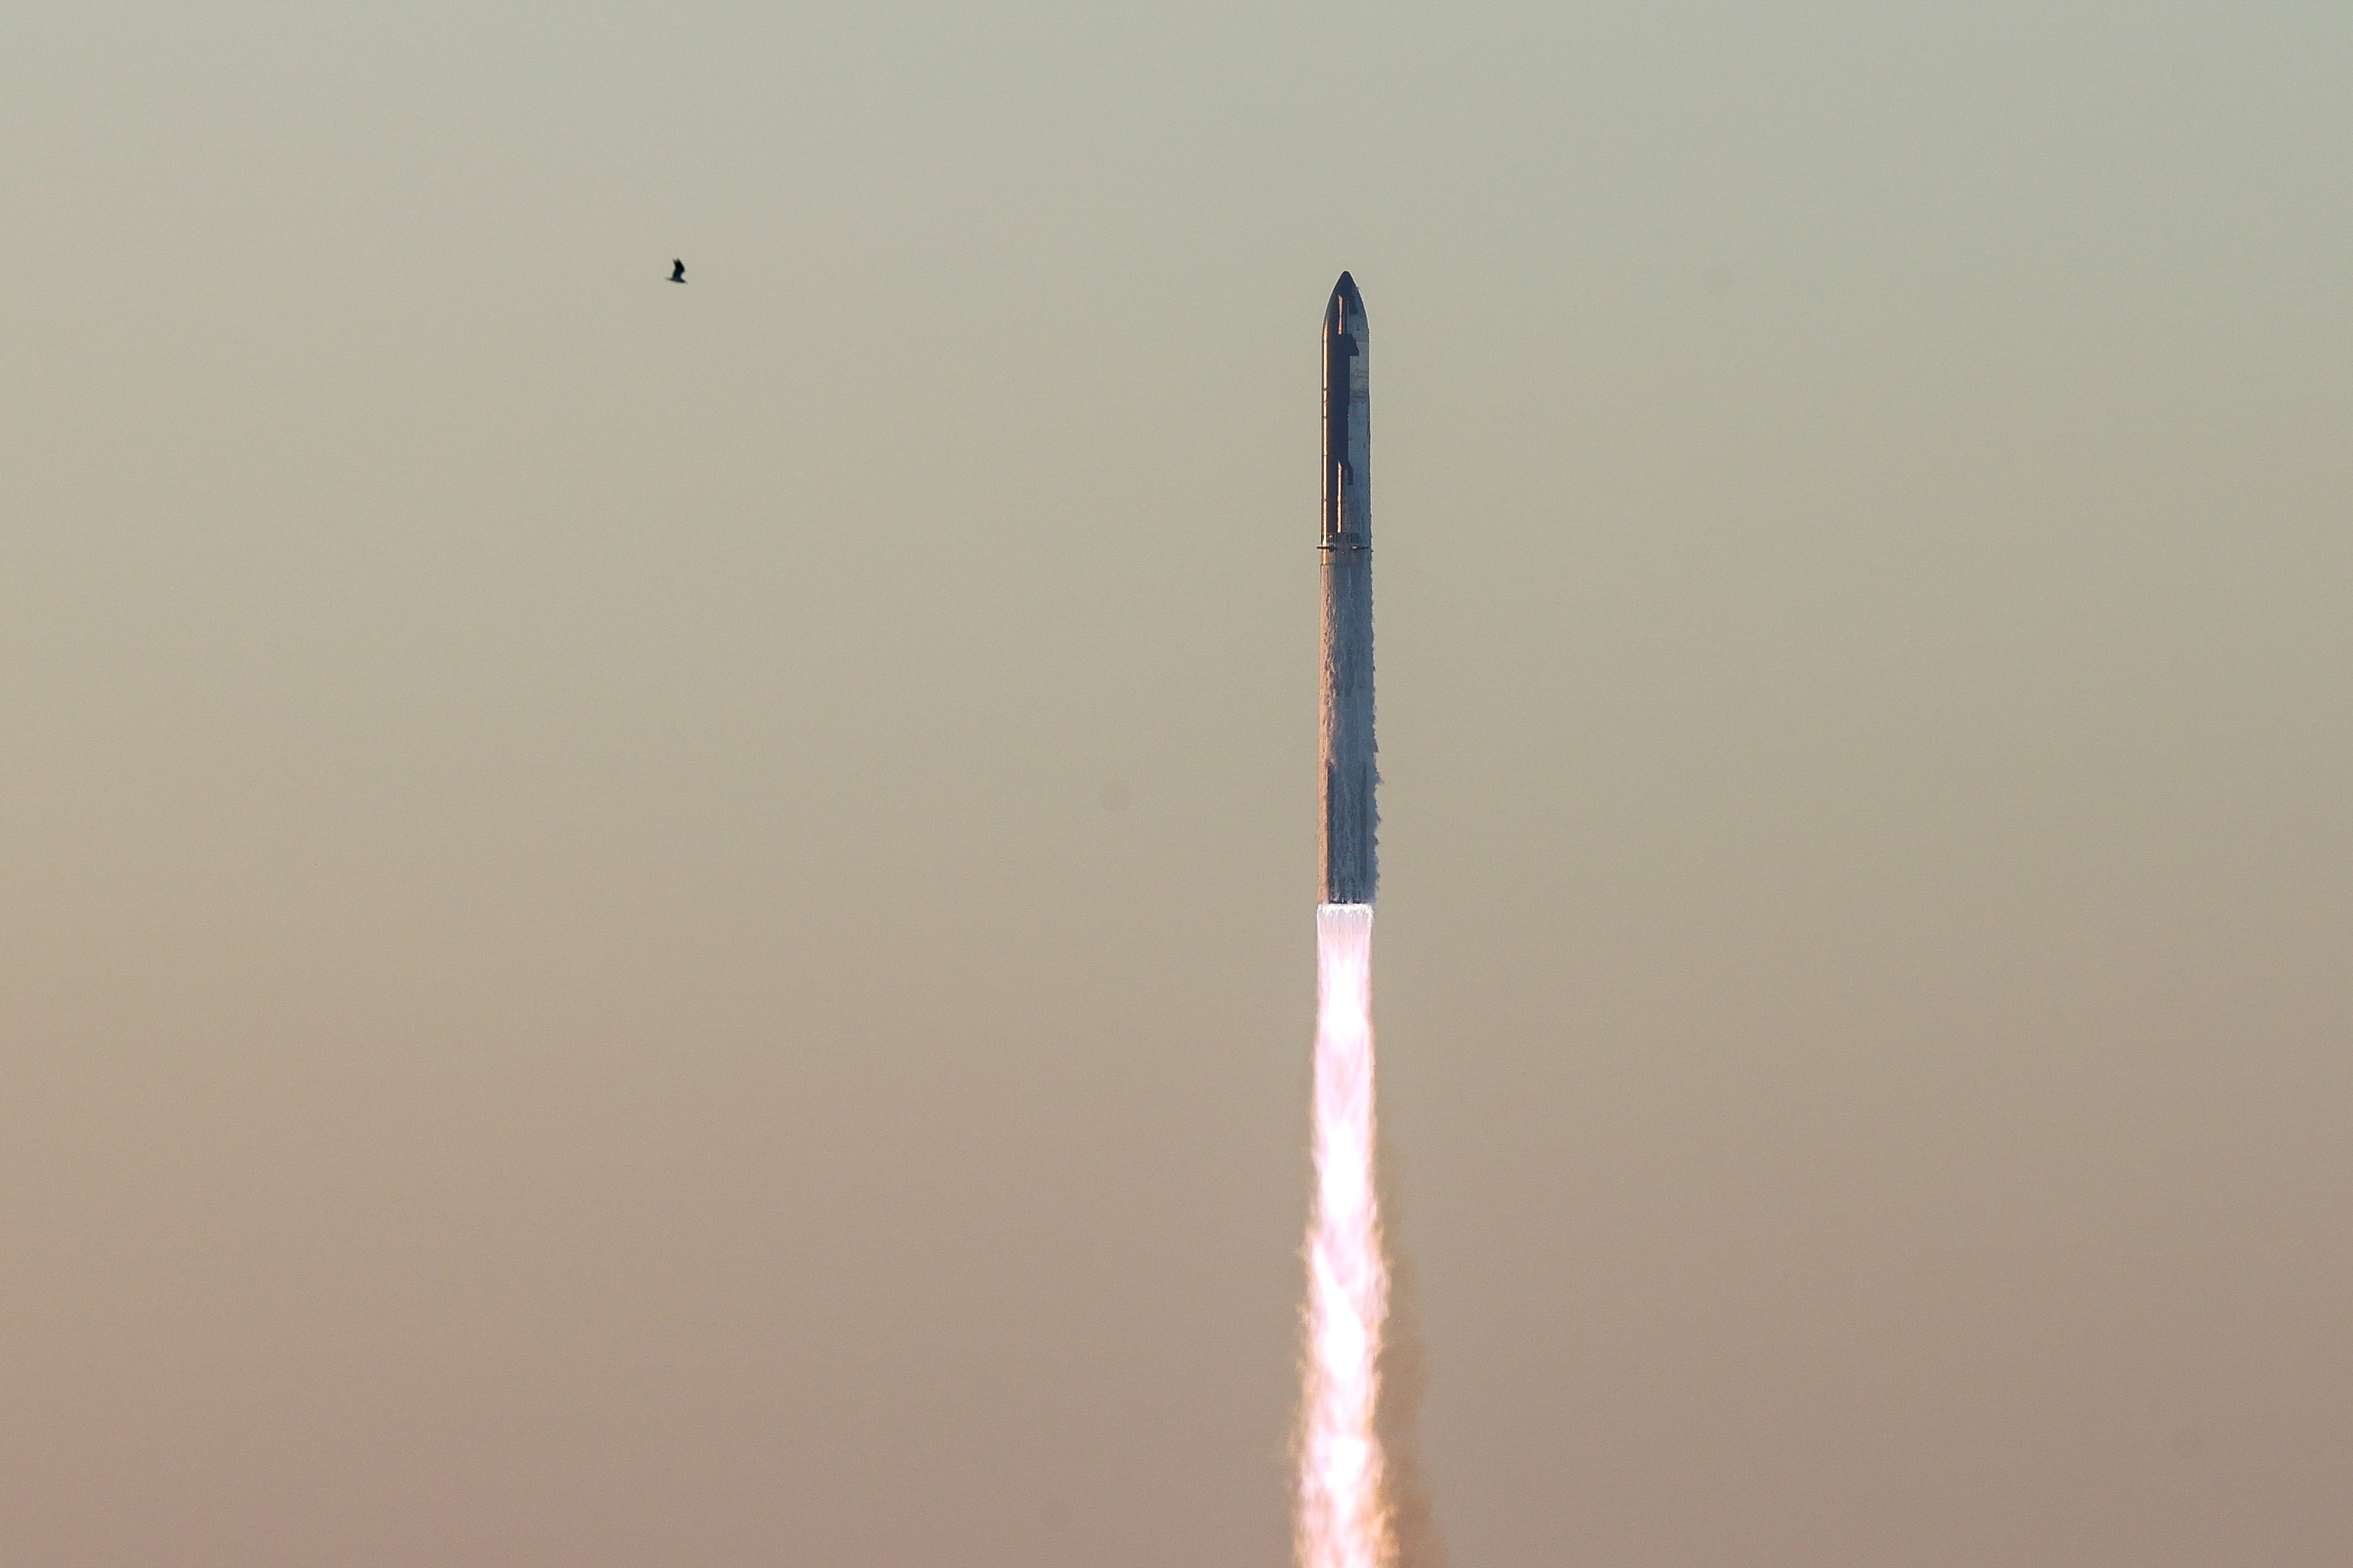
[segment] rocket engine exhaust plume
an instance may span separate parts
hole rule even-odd
[[[1309,1275],[1297,1530],[1298,1568],[1388,1568],[1395,1552],[1377,1422],[1381,1344],[1389,1293],[1373,1166],[1376,1144],[1373,1040],[1369,1017],[1369,953],[1373,910],[1365,904],[1324,904],[1318,909],[1318,1015],[1314,1068],[1314,1201],[1306,1249]]]

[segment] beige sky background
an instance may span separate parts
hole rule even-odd
[[[1424,1459],[1456,1568],[2333,1568],[2353,1559],[2352,461],[2353,11],[2311,4],[1166,5],[16,4],[0,24],[0,1560],[46,1568],[1278,1565],[1284,1559],[1313,961],[1317,327],[1334,275],[1353,268],[1372,313],[1386,869],[1375,978],[1389,1132],[1430,1360]]]

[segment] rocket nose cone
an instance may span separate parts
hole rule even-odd
[[[1366,318],[1362,301],[1351,274],[1343,271],[1327,302],[1324,321],[1327,335],[1361,332]]]

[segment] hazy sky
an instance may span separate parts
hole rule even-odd
[[[1424,1463],[1456,1568],[2333,1568],[2353,1559],[2353,10],[2313,4],[1164,5],[16,4],[0,25],[0,1561],[54,1568],[1280,1565],[1285,1555],[1313,965],[1317,329],[1333,277],[1353,268],[1372,319],[1385,873],[1374,977],[1400,1225],[1428,1352]]]

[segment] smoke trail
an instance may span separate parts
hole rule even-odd
[[[1384,1492],[1383,1452],[1377,1423],[1381,1342],[1389,1294],[1375,1179],[1374,1055],[1369,1016],[1370,905],[1328,903],[1318,908],[1318,1017],[1314,1068],[1314,1200],[1306,1248],[1309,1275],[1297,1529],[1298,1568],[1391,1568],[1397,1555],[1389,1510]]]
[[[1411,1255],[1404,1235],[1404,1212],[1397,1198],[1398,1171],[1392,1146],[1383,1140],[1376,1146],[1377,1182],[1388,1275],[1388,1310],[1378,1365],[1380,1380],[1377,1427],[1384,1454],[1383,1488],[1395,1544],[1395,1568],[1445,1568],[1447,1556],[1418,1455],[1419,1415],[1429,1378]]]

